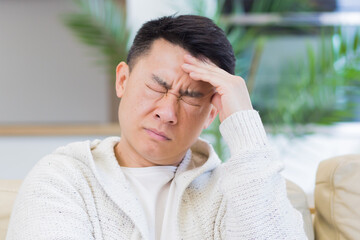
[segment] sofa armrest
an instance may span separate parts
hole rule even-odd
[[[314,223],[316,239],[320,240],[345,239],[359,239],[360,233],[360,155],[346,155],[329,159],[321,162],[317,170],[315,192],[315,206],[316,210]]]
[[[5,239],[10,217],[14,202],[22,181],[20,180],[0,180],[0,240],[1,240]]]

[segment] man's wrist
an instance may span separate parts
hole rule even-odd
[[[247,149],[261,149],[267,147],[268,143],[265,131],[260,117],[257,111],[253,110],[245,110],[234,113],[225,119],[220,125],[219,129],[224,139],[228,145],[232,155],[233,155],[242,150]]]

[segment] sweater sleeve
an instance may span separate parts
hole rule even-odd
[[[263,239],[307,239],[303,227],[301,214],[294,209],[287,198],[284,178],[279,174],[283,167],[283,163],[274,158],[273,152],[269,146],[263,126],[258,112],[253,110],[236,112],[224,120],[220,126],[221,133],[230,148],[231,157],[223,166],[223,171],[221,183],[221,187],[227,202],[227,208],[225,218],[225,230],[226,239],[254,239],[258,240]]]
[[[22,184],[15,202],[10,220],[7,236],[6,240],[31,240],[35,239],[40,240],[63,239],[85,240],[94,239],[91,222],[89,220],[88,213],[85,209],[84,202],[78,190],[74,185],[75,179],[70,179],[73,175],[71,170],[65,168],[63,162],[67,161],[66,157],[62,157],[58,155],[50,155],[39,162],[28,175]]]

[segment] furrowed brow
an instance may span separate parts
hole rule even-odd
[[[191,91],[185,90],[186,91],[182,91],[179,93],[183,96],[187,96],[195,98],[200,98],[204,96],[204,94],[200,92],[195,91]]]
[[[213,91],[213,90],[206,94],[202,93],[203,92],[194,91],[184,90],[186,91],[180,90],[180,95],[182,96],[186,96],[196,98],[201,98],[206,96],[212,93]],[[168,90],[171,89],[171,86],[160,77],[154,74],[152,74],[152,80],[153,80],[158,84],[162,86]]]
[[[154,74],[152,74],[152,79],[160,85],[167,89],[170,89],[171,87],[171,86],[158,76]]]

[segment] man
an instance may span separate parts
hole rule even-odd
[[[128,56],[127,63],[121,61],[116,70],[116,92],[121,101],[119,108],[119,118],[122,138],[112,137],[101,141],[73,143],[59,149],[39,162],[28,175],[21,188],[12,215],[7,239],[233,239],[306,239],[303,228],[301,215],[293,209],[286,196],[284,179],[279,174],[282,164],[274,160],[258,113],[253,110],[244,80],[234,74],[235,59],[231,46],[222,30],[205,17],[186,15],[175,17],[165,17],[145,23],[137,34]],[[206,142],[198,138],[202,130],[210,125],[218,113],[221,123],[220,130],[231,151],[231,157],[225,164],[221,164],[212,147]]]

